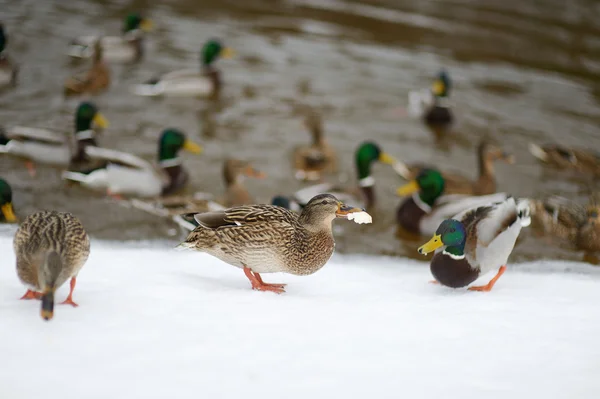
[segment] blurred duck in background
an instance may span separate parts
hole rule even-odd
[[[200,55],[201,69],[188,69],[178,70],[171,72],[150,80],[143,84],[136,85],[133,89],[133,93],[142,96],[159,96],[163,95],[172,96],[182,96],[215,97],[219,95],[222,85],[222,78],[219,69],[215,67],[214,63],[220,58],[231,58],[234,54],[232,49],[223,46],[220,41],[215,38],[206,42],[201,51]]]
[[[110,84],[110,71],[108,66],[103,59],[103,52],[99,39],[94,45],[93,63],[90,69],[86,71],[68,78],[65,82],[64,87],[64,91],[65,95],[96,94],[108,88]]]
[[[184,133],[176,129],[167,129],[162,132],[159,140],[158,153],[158,166],[150,163],[135,155],[110,149],[89,146],[85,148],[85,155],[91,160],[100,163],[100,167],[84,171],[69,170],[62,173],[63,179],[79,183],[86,187],[97,190],[106,190],[107,194],[115,196],[126,195],[126,196],[153,197],[172,194],[180,190],[187,184],[188,174],[182,166],[182,159],[178,156],[181,149],[197,154],[202,153],[202,147],[187,139]]]
[[[498,146],[484,139],[480,144],[477,151],[478,161],[479,175],[478,179],[474,181],[460,174],[448,172],[441,172],[444,180],[444,194],[458,194],[481,195],[494,194],[497,190],[496,179],[494,165],[494,161],[501,161],[510,164],[514,164],[514,156],[504,151]],[[421,171],[433,167],[421,164],[405,164],[399,161],[393,166],[399,174],[407,180],[414,180]]]
[[[100,37],[92,35],[81,36],[72,40],[69,46],[67,54],[71,57],[77,59],[88,59],[94,56],[94,46],[98,43],[101,48],[103,55],[103,59],[107,62],[132,62],[140,60],[143,54],[143,45],[145,34],[152,29],[152,21],[144,17],[138,13],[133,13],[126,16],[121,36],[106,36]]]
[[[600,251],[600,193],[594,193],[590,198],[587,207],[578,204],[563,197],[555,196],[542,200],[532,200],[532,217],[534,227],[540,228],[548,235],[570,242],[574,247],[580,250],[592,252]]]
[[[0,179],[0,223],[13,223],[18,222],[14,212],[12,201],[12,191],[11,187],[7,181],[1,178]]]
[[[7,53],[6,47],[8,42],[8,38],[2,23],[0,23],[0,88],[16,84],[18,69],[11,61]]]
[[[108,127],[108,122],[93,103],[87,102],[81,102],[77,108],[75,115],[75,132],[74,137],[46,129],[22,126],[16,126],[6,129],[0,128],[0,154],[5,153],[24,159],[30,175],[35,176],[36,172],[35,163],[48,164],[65,168],[69,166],[79,167],[86,162],[85,147],[97,145],[95,128],[103,129]]]
[[[530,142],[529,147],[530,152],[538,159],[544,163],[560,169],[576,171],[580,173],[600,177],[600,153],[593,151],[573,148],[557,145],[552,145],[540,146]]]
[[[324,174],[331,174],[337,172],[337,157],[334,149],[327,142],[324,137],[322,116],[316,110],[308,109],[303,123],[312,136],[312,143],[309,145],[304,145],[297,147],[294,151],[294,162],[295,176],[298,180],[313,181],[320,181]]]
[[[434,128],[448,128],[452,123],[454,118],[450,108],[449,99],[451,88],[451,80],[449,74],[446,70],[441,70],[433,84],[432,88],[429,90],[411,91],[409,94],[409,113],[416,117],[422,117],[425,123]]]

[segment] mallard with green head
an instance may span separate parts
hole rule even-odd
[[[371,174],[371,167],[377,162],[393,166],[396,162],[394,158],[388,154],[382,151],[380,147],[374,142],[368,141],[361,144],[357,149],[355,153],[355,162],[358,181],[358,187],[347,188],[338,186],[330,183],[325,183],[307,187],[297,191],[293,196],[299,204],[305,204],[315,195],[323,193],[330,193],[344,201],[358,204],[368,209],[372,208],[376,204],[375,181]]]
[[[583,206],[576,203],[563,197],[555,196],[542,200],[531,200],[531,205],[533,224],[534,227],[539,227],[547,234],[569,242],[575,247],[580,250],[593,252],[600,251],[600,194],[596,193],[590,197],[587,206]]]
[[[445,70],[441,70],[439,73],[430,90],[412,91],[409,96],[409,110],[412,115],[422,117],[425,123],[435,128],[444,128],[450,125],[453,121],[453,116],[450,108],[449,99],[451,88],[451,82],[449,74]]]
[[[2,23],[0,23],[0,87],[3,87],[16,84],[18,69],[11,61],[7,54],[6,47],[8,39],[6,34]]]
[[[537,146],[539,145],[530,142],[529,147],[531,154],[544,163],[559,169],[570,170],[576,171],[580,173],[600,177],[600,155],[597,151],[573,148],[557,145]]]
[[[495,161],[501,161],[510,164],[514,164],[514,156],[504,151],[498,146],[484,139],[480,144],[477,150],[479,175],[478,179],[474,181],[467,177],[458,173],[446,172],[441,172],[444,179],[444,190],[445,194],[456,194],[485,195],[495,193],[497,188],[494,164]],[[421,170],[432,167],[421,164],[408,164],[398,161],[394,167],[399,174],[407,180],[414,180]]]
[[[78,105],[75,115],[75,132],[74,137],[46,129],[22,126],[16,126],[5,129],[0,128],[0,154],[5,153],[24,159],[31,175],[35,175],[35,163],[49,164],[55,166],[66,167],[70,165],[74,167],[84,164],[87,160],[85,153],[85,147],[97,145],[95,128],[103,129],[108,127],[108,122],[93,103],[83,102]]]
[[[503,201],[468,209],[453,217],[442,222],[428,242],[419,248],[418,252],[425,255],[431,252],[436,251],[431,261],[430,269],[435,281],[445,286],[456,288],[465,287],[492,270],[498,270],[497,275],[484,286],[471,286],[468,290],[481,291],[490,291],[501,275],[505,272],[508,258],[512,252],[522,227],[530,225],[531,220],[529,214],[529,206],[526,200],[516,201],[512,196]]]
[[[401,197],[410,196],[401,203],[397,211],[396,217],[398,225],[407,232],[419,235],[430,235],[434,233],[441,222],[467,209],[486,205],[490,203],[501,202],[507,199],[508,195],[503,193],[481,196],[473,196],[456,194],[444,195],[445,189],[445,181],[443,176],[437,169],[423,169],[415,179],[397,190],[397,194]]]
[[[18,222],[14,212],[12,201],[12,191],[11,187],[7,181],[1,178],[0,179],[0,223],[13,223]]]
[[[294,162],[295,176],[298,180],[313,181],[321,180],[323,175],[337,172],[337,158],[335,150],[328,143],[324,137],[322,117],[316,110],[308,110],[304,120],[304,124],[311,134],[312,138],[312,144],[300,146],[295,149],[293,155]]]
[[[111,79],[109,66],[103,61],[103,51],[99,41],[97,41],[94,46],[93,64],[89,70],[82,72],[70,77],[65,81],[64,88],[64,95],[96,94],[107,89],[109,87]]]
[[[100,36],[88,35],[79,37],[71,41],[67,53],[70,57],[78,59],[88,59],[93,57],[95,44],[98,40],[103,52],[103,59],[108,62],[129,62],[138,61],[143,56],[143,44],[145,33],[149,32],[152,28],[152,21],[138,13],[131,13],[125,17],[121,36]]]
[[[183,167],[179,153],[182,149],[197,154],[201,153],[202,147],[187,139],[184,133],[176,129],[167,129],[162,132],[159,140],[158,153],[158,167],[132,154],[98,147],[86,147],[85,152],[87,157],[102,164],[101,167],[85,171],[75,171],[71,170],[63,172],[63,179],[80,183],[86,187],[97,190],[105,190],[112,195],[121,195],[143,197],[155,197],[161,195],[170,195],[182,189],[188,181],[188,174]]]
[[[231,208],[217,212],[202,213],[192,215],[199,224],[178,247],[182,249],[189,249],[210,254],[226,263],[242,269],[255,290],[283,293],[285,284],[272,284],[264,282],[260,274],[280,272],[303,276],[313,274],[324,266],[333,253],[335,245],[332,228],[332,221],[337,218],[351,219],[356,214],[364,214],[362,209],[348,206],[329,193],[313,197],[299,214],[278,206],[268,205],[251,205]]]
[[[206,42],[201,51],[200,57],[201,65],[200,70],[196,69],[187,69],[174,71],[153,79],[143,84],[138,85],[133,88],[134,94],[145,96],[196,96],[213,97],[218,95],[222,86],[222,80],[220,71],[214,64],[220,58],[231,58],[234,51],[227,47],[224,47],[220,41],[215,38]]]

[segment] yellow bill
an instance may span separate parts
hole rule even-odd
[[[18,222],[17,221],[17,219],[14,213],[12,203],[8,203],[3,205],[0,209],[5,218],[7,222],[12,223]]]
[[[436,234],[425,244],[418,248],[419,253],[424,255],[430,253],[443,246],[444,245],[441,238],[441,235],[437,234]]]
[[[235,56],[235,52],[232,48],[228,47],[226,47],[222,49],[220,55],[221,57],[227,59],[232,58]]]
[[[434,95],[439,96],[443,94],[445,86],[443,82],[439,79],[435,81],[432,88]]]
[[[93,120],[94,125],[100,128],[104,129],[108,127],[109,125],[109,123],[107,119],[99,112],[97,112],[94,117]]]
[[[146,32],[147,32],[151,31],[153,27],[153,24],[152,20],[148,19],[143,19],[141,23],[140,24],[141,29]]]
[[[195,154],[199,154],[203,152],[203,147],[189,140],[185,140],[183,147],[183,149],[187,151]]]
[[[416,180],[412,180],[414,181],[411,181],[405,185],[398,188],[396,192],[398,196],[402,197],[410,195],[413,193],[417,192],[421,189],[420,188]]]
[[[395,163],[396,163],[396,159],[388,154],[384,152],[381,152],[378,159],[381,162],[385,164],[392,165]]]
[[[249,166],[244,169],[244,174],[249,177],[255,178],[262,179],[266,177],[266,174],[263,172],[256,169],[251,166]]]

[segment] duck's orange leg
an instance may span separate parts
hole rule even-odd
[[[25,166],[31,178],[36,177],[37,172],[36,169],[35,164],[31,161],[25,161]]]
[[[279,288],[283,289],[286,285],[287,284],[269,283],[265,283],[259,273],[252,272],[257,279],[262,285]]]
[[[431,284],[435,284],[439,285],[440,283],[436,280],[430,280],[429,283]]]
[[[38,300],[42,298],[42,293],[36,292],[29,289],[27,291],[20,299],[23,300],[38,299]]]
[[[79,306],[78,304],[73,301],[72,296],[74,289],[76,285],[76,277],[72,277],[70,281],[70,291],[65,301],[61,302],[61,304],[69,304],[75,307]]]
[[[285,292],[285,291],[281,285],[278,286],[274,284],[270,285],[265,284],[259,274],[251,271],[252,270],[247,267],[245,265],[243,269],[246,276],[250,281],[252,285],[252,289],[262,291],[269,291],[274,292],[278,294]]]
[[[483,286],[473,286],[468,288],[468,290],[475,291],[480,291],[487,292],[491,291],[493,287],[497,281],[503,274],[506,270],[507,267],[505,265],[500,267],[498,272],[494,278],[487,284]]]

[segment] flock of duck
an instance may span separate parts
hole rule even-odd
[[[243,270],[255,290],[283,293],[285,284],[264,283],[260,273],[283,272],[298,275],[313,274],[327,262],[334,250],[332,223],[338,217],[359,223],[372,223],[368,212],[376,203],[372,165],[377,162],[391,166],[407,183],[396,191],[403,199],[396,212],[398,227],[413,234],[433,237],[417,250],[423,254],[435,252],[430,265],[436,283],[455,288],[468,286],[485,273],[496,269],[497,275],[484,286],[469,286],[469,290],[490,291],[502,274],[522,228],[533,222],[542,227],[546,233],[572,242],[577,248],[588,251],[600,251],[600,200],[592,194],[587,207],[558,196],[540,199],[519,198],[497,191],[493,164],[497,161],[513,163],[514,158],[486,139],[478,146],[479,178],[474,181],[460,175],[439,170],[435,165],[405,164],[384,151],[373,141],[360,143],[355,152],[357,184],[349,188],[324,181],[338,172],[338,155],[325,138],[320,115],[310,109],[305,116],[305,123],[312,136],[312,143],[295,149],[291,160],[296,179],[313,183],[291,195],[276,195],[270,204],[256,204],[244,185],[242,176],[261,178],[265,175],[243,160],[226,159],[222,171],[227,188],[223,198],[217,199],[205,194],[177,195],[187,184],[188,174],[178,153],[182,150],[200,154],[202,148],[177,129],[167,128],[159,136],[157,163],[151,163],[135,155],[99,146],[97,133],[108,126],[108,121],[91,101],[82,101],[75,111],[74,134],[66,135],[45,129],[17,126],[0,128],[0,154],[17,157],[35,178],[36,163],[61,167],[63,179],[123,200],[151,213],[173,219],[191,232],[178,248],[205,252]],[[42,299],[42,318],[50,320],[53,316],[55,290],[69,279],[71,290],[64,303],[77,306],[72,297],[78,272],[88,259],[91,241],[78,219],[69,213],[43,211],[28,215],[20,225],[14,239],[18,276],[28,289],[22,299]],[[90,70],[66,80],[65,94],[96,94],[110,86],[110,69],[106,62],[133,62],[143,59],[144,32],[150,29],[151,22],[137,13],[126,16],[122,35],[113,37],[84,36],[71,41],[67,55],[81,59],[91,59]],[[201,51],[199,70],[177,70],[132,88],[132,94],[151,96],[166,95],[217,96],[223,84],[221,73],[215,66],[216,59],[232,56],[233,52],[213,38],[205,43]],[[546,164],[591,176],[592,180],[600,176],[600,156],[591,151],[531,144],[531,153]],[[451,86],[449,74],[442,70],[431,88],[417,99],[423,121],[434,128],[446,128],[452,124],[453,116],[448,102]],[[17,85],[17,67],[6,54],[7,35],[0,23],[0,86]],[[0,222],[17,222],[9,182],[0,177]]]

